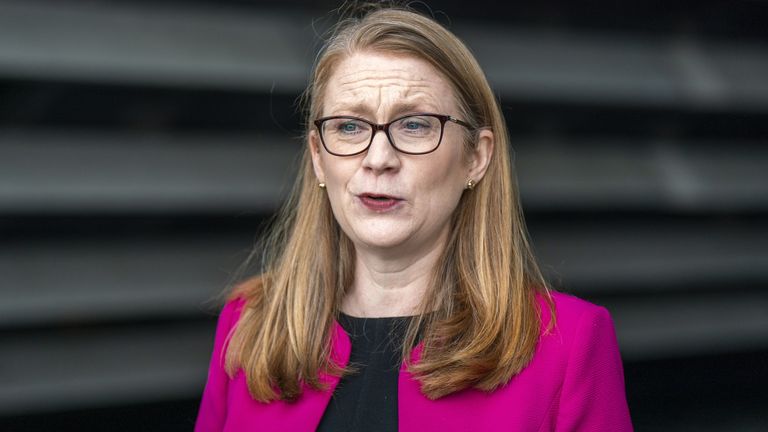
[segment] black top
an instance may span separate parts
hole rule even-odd
[[[351,339],[350,365],[357,371],[342,377],[323,416],[317,430],[340,432],[356,431],[377,432],[398,430],[398,379],[401,363],[401,345],[410,317],[372,318],[358,318],[341,313],[338,320]]]

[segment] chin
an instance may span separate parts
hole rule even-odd
[[[374,248],[395,248],[405,243],[413,235],[408,231],[402,229],[402,226],[396,227],[378,227],[366,226],[359,230],[356,230],[353,239],[353,243],[359,243],[367,247]]]
[[[364,236],[359,238],[359,242],[364,245],[370,248],[387,249],[395,248],[402,245],[406,242],[408,237],[392,236],[383,236],[379,237],[375,236]]]

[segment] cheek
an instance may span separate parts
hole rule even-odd
[[[323,162],[326,184],[326,189],[334,214],[339,219],[344,219],[344,207],[349,205],[349,195],[347,192],[347,187],[349,182],[356,170],[356,165],[353,161],[345,159],[340,160],[328,159],[329,155],[325,155],[326,157]]]
[[[344,186],[348,181],[349,177],[354,173],[355,168],[355,164],[346,158],[338,158],[324,153],[321,157],[322,168],[325,174],[326,182],[329,186],[331,191]]]
[[[465,160],[466,159],[462,145],[458,142],[449,142],[450,147],[446,148],[444,153],[440,154],[439,157],[434,159],[434,163],[427,169],[423,170],[427,180],[435,184],[435,187],[445,190],[463,190],[462,186],[465,181],[468,170]]]
[[[456,156],[449,161],[419,170],[418,182],[431,210],[441,213],[449,213],[454,210],[463,192],[464,174],[465,169],[461,162],[460,157]]]

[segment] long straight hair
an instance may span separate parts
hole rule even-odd
[[[431,400],[471,387],[491,392],[523,369],[533,357],[541,329],[541,317],[536,300],[537,293],[543,295],[554,319],[554,307],[548,288],[536,262],[525,227],[510,158],[508,134],[503,115],[482,70],[464,43],[434,20],[405,8],[376,6],[363,12],[361,16],[340,21],[318,56],[305,96],[307,141],[313,119],[320,117],[326,85],[340,61],[357,52],[379,52],[424,59],[450,83],[464,119],[476,130],[490,128],[495,138],[492,157],[485,176],[474,189],[465,191],[451,220],[451,233],[434,272],[416,318],[410,321],[401,352],[410,372],[420,381],[422,393]],[[355,270],[355,249],[334,218],[326,193],[316,185],[307,143],[294,187],[257,252],[263,256],[263,273],[238,285],[230,296],[247,300],[239,321],[231,335],[226,352],[226,370],[232,376],[242,368],[252,398],[265,402],[278,399],[293,400],[300,396],[303,385],[322,390],[320,372],[341,375],[346,370],[331,358],[331,336],[345,290],[351,286]],[[409,362],[418,337],[422,344],[418,362]],[[468,151],[475,144],[476,133],[468,133],[465,142]]]

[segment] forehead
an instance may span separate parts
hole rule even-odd
[[[453,115],[457,114],[454,93],[446,79],[432,66],[425,61],[414,57],[377,53],[357,53],[341,60],[328,80],[325,91],[322,115],[333,115],[348,114],[369,116],[381,122],[394,115],[410,112],[422,111]]]

